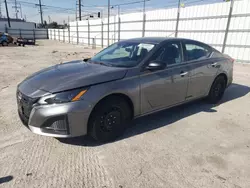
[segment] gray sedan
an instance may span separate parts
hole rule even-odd
[[[17,94],[18,113],[21,120],[32,132],[43,135],[63,138],[79,136],[89,134],[94,138],[102,142],[112,141],[122,134],[131,120],[145,115],[201,98],[206,98],[211,103],[217,103],[222,97],[226,88],[232,83],[233,75],[233,59],[226,55],[222,54],[218,51],[210,46],[200,42],[186,39],[170,38],[136,38],[122,41],[114,44],[103,50],[90,59],[75,61],[53,66],[35,73],[27,78],[17,86]]]

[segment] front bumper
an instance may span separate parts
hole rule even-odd
[[[47,136],[66,138],[69,137],[73,137],[85,135],[87,134],[87,127],[89,116],[92,110],[92,105],[84,100],[80,101],[72,102],[60,104],[34,106],[31,111],[30,115],[27,119],[19,110],[19,116],[22,121],[26,126],[28,128],[34,133]]]

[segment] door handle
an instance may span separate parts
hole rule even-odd
[[[183,77],[189,73],[187,72],[185,72],[181,71],[180,76]]]
[[[213,67],[217,67],[218,64],[216,63],[212,63],[211,66]]]

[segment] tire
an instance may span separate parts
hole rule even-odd
[[[8,46],[8,42],[4,41],[2,42],[2,46]]]
[[[218,76],[215,80],[210,89],[208,97],[208,102],[212,104],[217,104],[222,98],[224,94],[226,87],[226,81],[224,77],[222,76]]]
[[[96,140],[100,142],[106,142],[113,141],[123,134],[128,124],[132,118],[131,108],[130,107],[128,103],[121,97],[113,96],[102,101],[95,107],[90,117],[89,123],[88,126],[89,134]]]

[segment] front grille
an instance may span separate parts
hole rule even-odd
[[[19,91],[17,91],[17,98],[18,112],[20,117],[24,124],[28,124],[28,120],[34,103],[36,102],[36,99],[31,98],[25,95]]]

